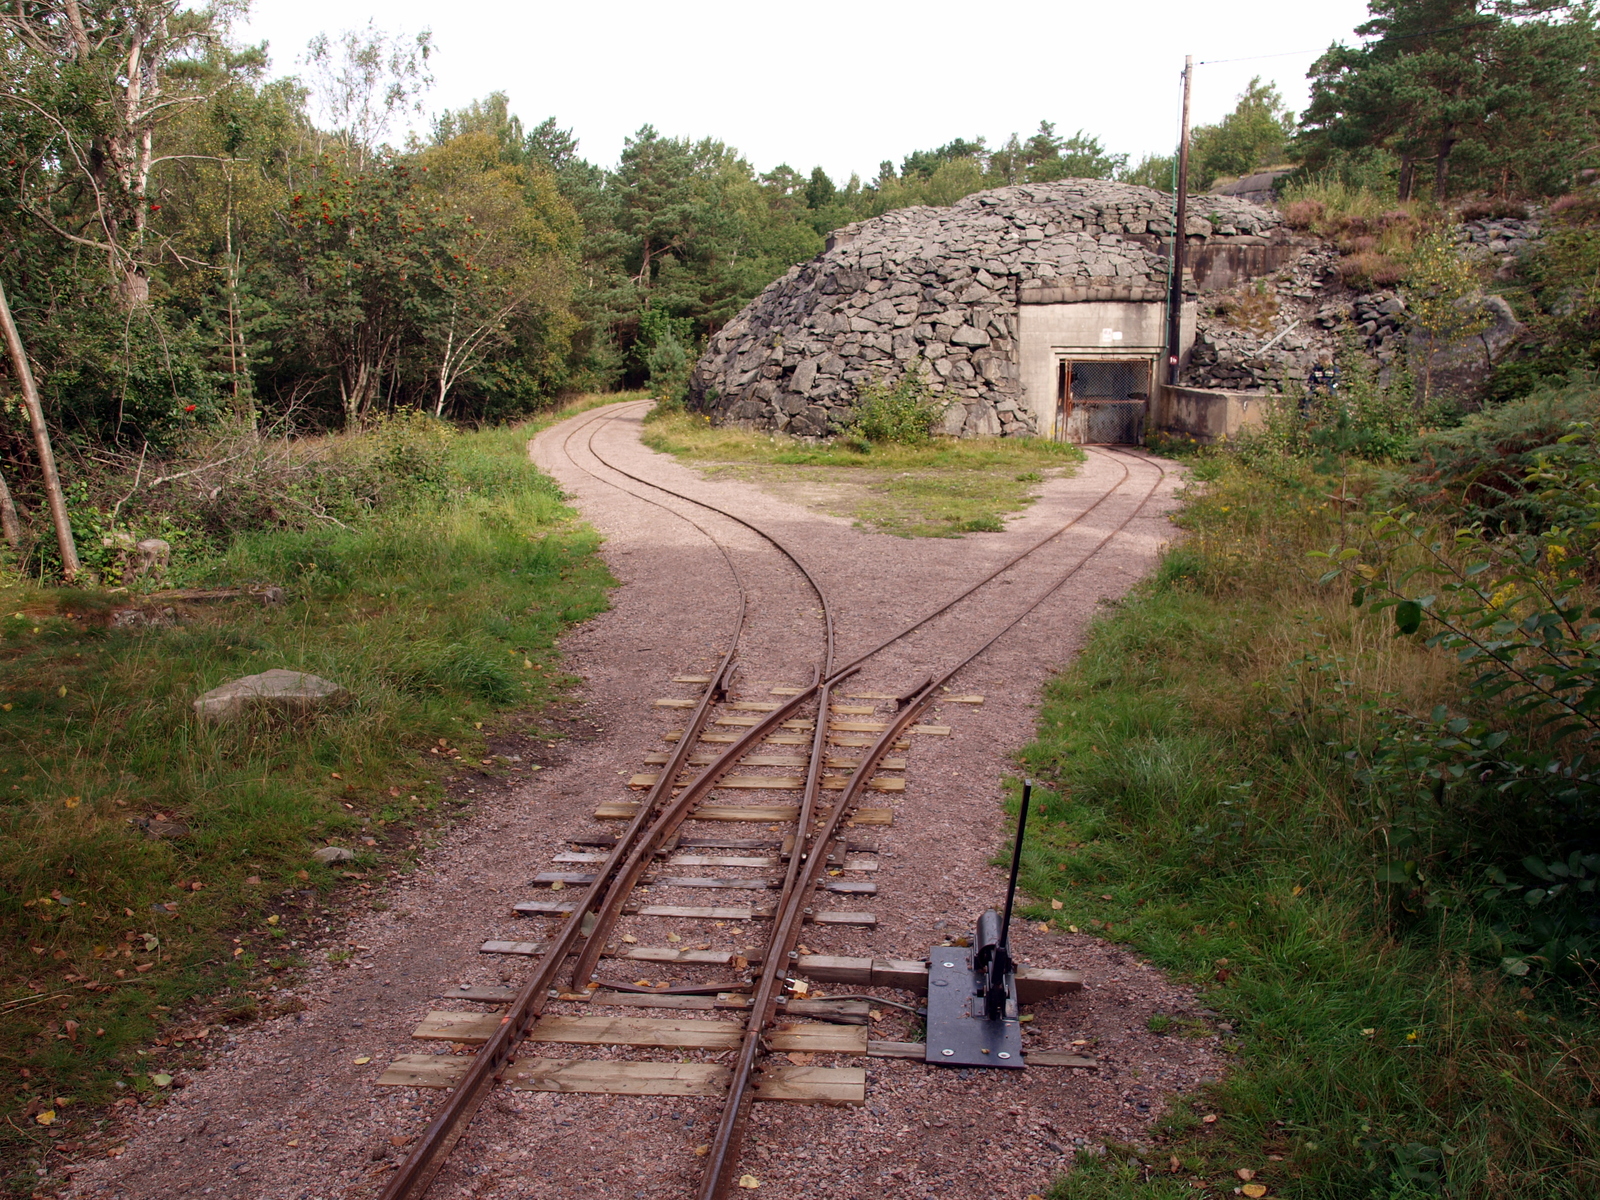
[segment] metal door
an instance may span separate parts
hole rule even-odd
[[[1150,384],[1150,362],[1146,360],[1091,361],[1070,362],[1069,407],[1082,407],[1085,413],[1085,442],[1092,444],[1137,444],[1141,442]]]

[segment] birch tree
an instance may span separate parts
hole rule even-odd
[[[157,153],[158,131],[180,111],[204,103],[229,82],[233,71],[261,62],[259,52],[230,53],[225,42],[229,22],[244,7],[235,0],[223,0],[203,8],[187,8],[175,0],[0,0],[0,30],[10,38],[15,51],[5,57],[0,103],[23,112],[38,135],[23,161],[18,207],[64,241],[103,253],[123,307],[143,306],[149,299],[149,268],[165,247],[148,244],[151,173],[170,157]]]

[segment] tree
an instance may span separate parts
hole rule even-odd
[[[437,388],[433,401],[435,415],[442,415],[454,386],[486,362],[495,350],[514,351],[514,357],[525,362],[530,354],[546,354],[569,300],[568,263],[580,237],[577,215],[558,193],[553,176],[540,163],[507,163],[509,142],[488,128],[458,136],[418,156],[425,191],[433,195],[438,210],[464,219],[447,259],[434,265],[433,293],[419,308],[419,329]]]
[[[185,8],[178,0],[62,0],[40,3],[0,2],[0,29],[12,40],[12,51],[1,57],[0,102],[20,116],[26,135],[15,143],[18,207],[64,241],[103,253],[125,308],[148,303],[151,259],[145,236],[151,207],[148,194],[152,170],[169,157],[156,154],[159,130],[185,109],[204,103],[229,83],[235,73],[261,66],[259,50],[231,51],[224,42],[228,23],[236,8],[227,2],[200,9]]]
[[[470,259],[471,225],[462,215],[444,212],[418,189],[414,168],[402,163],[385,164],[360,174],[333,170],[291,198],[286,215],[289,231],[280,247],[277,286],[272,294],[276,340],[303,357],[304,365],[337,388],[344,427],[357,428],[376,401],[385,376],[394,377],[400,353],[423,339],[422,326],[448,317],[451,300],[460,296],[456,279],[477,269]]]
[[[1453,172],[1461,185],[1547,192],[1563,191],[1594,146],[1596,37],[1589,7],[1546,0],[1369,0],[1371,19],[1355,31],[1370,44],[1352,48],[1336,42],[1312,67],[1312,100],[1303,117],[1297,148],[1307,167],[1316,171],[1346,155],[1375,148],[1392,152],[1398,160],[1397,192],[1402,201],[1414,196],[1418,170],[1432,166],[1432,195],[1442,202],[1451,194]]]
[[[807,207],[812,210],[823,209],[833,203],[838,193],[836,186],[820,165],[816,166],[811,173],[805,188],[805,198]]]
[[[1237,99],[1236,107],[1217,124],[1197,126],[1191,133],[1191,184],[1202,191],[1223,176],[1241,177],[1281,162],[1288,142],[1295,129],[1294,114],[1286,110],[1275,84],[1265,83],[1257,75]]]
[[[363,170],[400,113],[421,113],[420,97],[433,83],[426,66],[433,52],[431,33],[427,29],[411,37],[385,33],[371,19],[363,31],[346,31],[333,40],[321,33],[309,43],[305,59],[314,107],[331,129],[347,160],[358,170]]]
[[[1122,182],[1143,186],[1171,193],[1175,187],[1175,175],[1176,157],[1172,155],[1146,155],[1133,166],[1120,171],[1118,178]]]
[[[1429,399],[1435,352],[1485,330],[1491,322],[1479,295],[1479,282],[1475,268],[1461,255],[1448,231],[1440,229],[1418,240],[1407,264],[1405,294],[1410,322],[1424,337],[1426,346],[1422,388],[1418,403],[1424,407]]]

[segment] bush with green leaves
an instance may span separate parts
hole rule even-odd
[[[1403,889],[1402,906],[1457,907],[1470,898],[1490,906],[1488,932],[1507,972],[1525,974],[1535,962],[1550,970],[1588,970],[1600,956],[1600,768],[1600,597],[1595,596],[1593,558],[1600,535],[1600,443],[1591,424],[1579,422],[1527,471],[1523,486],[1544,518],[1538,530],[1506,534],[1479,522],[1458,528],[1440,526],[1404,508],[1373,512],[1356,524],[1354,541],[1316,553],[1331,564],[1324,581],[1349,580],[1352,605],[1391,612],[1397,636],[1424,635],[1428,645],[1449,651],[1467,672],[1459,713],[1438,709],[1426,720],[1376,707],[1378,737],[1344,751],[1376,806],[1374,818],[1391,848],[1379,881]]]
[[[892,385],[878,381],[861,386],[847,428],[850,433],[869,442],[920,445],[929,441],[934,427],[943,417],[948,402],[932,390],[922,372],[913,367]]]
[[[1413,448],[1414,462],[1387,487],[1386,498],[1390,505],[1419,511],[1449,513],[1454,521],[1480,524],[1493,533],[1537,532],[1549,523],[1537,485],[1529,484],[1541,459],[1562,459],[1574,466],[1585,457],[1572,441],[1563,441],[1577,422],[1600,420],[1600,376],[1588,370],[1575,370],[1564,378],[1549,380],[1521,399],[1495,404],[1464,418],[1456,428],[1433,430],[1419,435]],[[1546,490],[1543,494],[1553,501],[1558,493]]]

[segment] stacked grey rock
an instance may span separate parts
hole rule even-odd
[[[1096,180],[1068,180],[975,193],[947,208],[919,207],[898,210],[835,231],[824,254],[777,279],[713,338],[690,378],[689,404],[715,419],[804,436],[825,436],[846,426],[860,387],[873,382],[891,384],[915,370],[948,400],[942,432],[961,435],[1034,433],[1033,421],[1022,407],[1017,345],[1019,304],[1098,300],[1161,301],[1168,277],[1162,243],[1172,236],[1171,197],[1151,189]],[[1231,197],[1206,197],[1205,216],[1189,220],[1190,237],[1261,235],[1279,222],[1275,214]]]
[[[1542,225],[1537,216],[1526,218],[1497,218],[1468,220],[1457,228],[1456,236],[1467,256],[1494,266],[1496,278],[1509,279],[1514,273],[1517,260],[1541,237]]]

